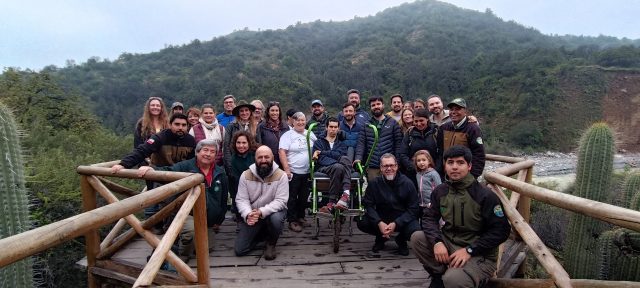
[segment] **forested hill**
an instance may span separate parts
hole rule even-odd
[[[63,86],[87,97],[91,108],[106,126],[120,133],[129,134],[141,113],[143,104],[150,95],[162,96],[168,104],[177,99],[189,106],[210,102],[219,105],[224,94],[233,94],[242,99],[279,100],[285,107],[292,106],[305,110],[313,98],[322,98],[333,113],[345,100],[344,92],[351,87],[365,91],[365,96],[400,93],[409,99],[424,98],[433,93],[441,95],[447,100],[457,97],[465,97],[480,120],[488,143],[501,143],[538,149],[570,150],[581,129],[593,121],[603,118],[602,102],[608,90],[609,79],[619,73],[635,73],[640,65],[639,41],[609,37],[547,36],[511,21],[506,23],[488,10],[482,13],[435,1],[419,1],[382,11],[376,15],[343,22],[325,22],[299,23],[280,30],[254,31],[243,30],[207,41],[195,40],[188,44],[168,47],[158,52],[147,54],[124,54],[112,61],[94,58],[80,65],[71,64],[64,68],[48,67],[43,71],[54,75]]]

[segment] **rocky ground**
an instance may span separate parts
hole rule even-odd
[[[537,153],[530,155],[523,155],[518,157],[534,160],[536,164],[534,168],[534,175],[539,177],[546,176],[562,175],[575,173],[577,162],[577,155],[574,153],[547,152],[543,153]],[[614,169],[624,169],[625,167],[634,168],[640,168],[640,153],[628,153],[626,154],[616,154],[614,157]],[[507,164],[490,161],[488,161],[484,169],[490,171]]]

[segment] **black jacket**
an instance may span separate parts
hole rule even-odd
[[[402,142],[399,155],[401,165],[409,175],[415,175],[415,169],[412,158],[417,151],[422,150],[427,150],[433,159],[435,168],[438,172],[442,170],[442,161],[441,159],[442,153],[438,148],[437,139],[438,129],[435,124],[431,124],[422,131],[415,129],[415,127],[411,127],[404,136]]]
[[[400,148],[402,140],[402,135],[401,128],[395,120],[387,115],[385,117],[382,121],[378,122],[375,118],[371,118],[369,123],[375,125],[378,130],[379,139],[376,147],[370,161],[369,166],[364,168],[379,168],[380,158],[384,153],[391,153],[395,155],[400,155]],[[355,152],[355,160],[360,160],[364,165],[367,158],[368,154],[372,147],[375,139],[373,129],[366,125],[362,132],[359,133],[358,144]]]
[[[153,135],[142,144],[138,146],[129,154],[124,157],[120,162],[123,167],[129,169],[143,162],[146,157],[151,157],[151,164],[158,166],[169,166],[184,160],[190,159],[195,157],[195,147],[196,145],[195,138],[187,133],[181,137],[175,134],[169,129],[165,129],[158,133]]]
[[[374,224],[383,221],[386,223],[395,222],[398,228],[403,227],[412,221],[417,219],[419,208],[418,194],[414,185],[409,178],[398,172],[393,181],[387,181],[382,175],[375,178],[367,187],[363,200],[363,204],[365,208],[365,217],[369,217]]]
[[[508,238],[510,231],[510,226],[499,199],[492,191],[478,183],[469,173],[463,180],[452,182],[448,181],[438,186],[432,193],[430,206],[424,209],[422,225],[425,235],[430,245],[440,242],[445,236],[456,248],[470,246],[474,249],[473,255],[482,255],[493,260],[497,259],[498,246]],[[442,217],[445,223],[440,230],[439,221]]]
[[[280,138],[285,132],[289,131],[289,127],[286,122],[282,121],[280,123],[279,131],[275,131],[274,129],[268,127],[265,122],[260,123],[257,129],[257,134],[259,134],[261,139],[261,143],[267,146],[271,149],[274,156],[276,156],[274,160],[281,168],[280,158],[275,155],[278,155],[279,144]]]

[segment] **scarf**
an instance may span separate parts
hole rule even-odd
[[[199,121],[205,129],[212,130],[216,128],[218,124],[217,119],[214,118],[213,122],[211,124],[207,124],[203,119],[199,119]]]
[[[470,173],[463,178],[459,180],[455,181],[447,180],[448,183],[449,181],[449,190],[450,192],[454,192],[458,191],[460,193],[464,193],[464,191],[474,183],[475,179],[475,177]]]
[[[280,130],[280,121],[275,121],[270,118],[269,118],[266,123],[266,127],[276,132],[279,132]]]

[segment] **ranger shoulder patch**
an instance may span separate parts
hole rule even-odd
[[[501,204],[500,206],[499,204],[495,206],[493,210],[494,214],[498,217],[504,217],[504,213]]]

